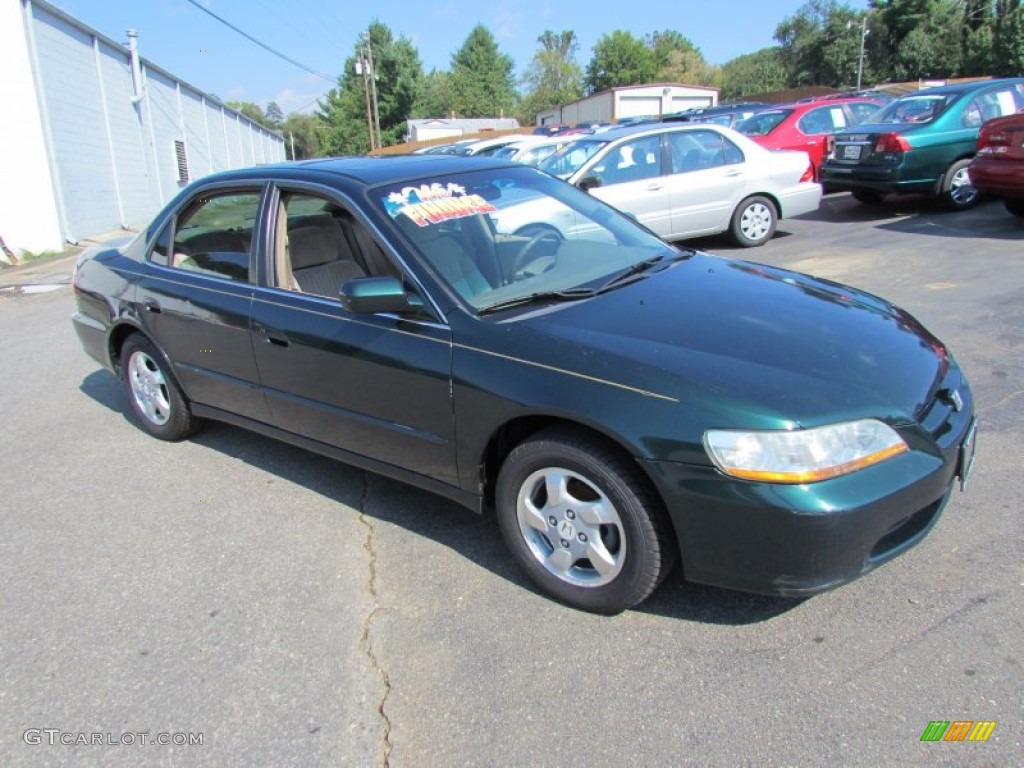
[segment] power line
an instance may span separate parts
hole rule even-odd
[[[295,66],[308,72],[329,82],[335,83],[336,79],[328,76],[322,73],[304,65],[258,40],[218,15],[203,6],[196,0],[188,0],[186,1],[239,34],[272,54],[290,63]]]

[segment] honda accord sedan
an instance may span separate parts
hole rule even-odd
[[[496,519],[514,559],[542,590],[572,606],[601,613],[619,612],[644,600],[678,562],[690,581],[774,595],[806,596],[844,584],[909,549],[930,531],[956,486],[966,484],[975,445],[974,406],[969,385],[948,348],[905,311],[867,293],[812,277],[671,246],[602,201],[541,171],[507,161],[427,156],[314,160],[220,173],[187,186],[128,246],[83,255],[76,267],[74,326],[86,352],[123,380],[127,404],[143,431],[170,442],[189,437],[206,420],[229,422],[430,491]],[[526,236],[507,231],[502,213],[537,198],[546,214],[578,223],[567,236]]]

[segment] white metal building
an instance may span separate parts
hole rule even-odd
[[[540,113],[537,117],[537,125],[560,123],[572,125],[584,122],[613,121],[631,117],[658,116],[684,110],[689,108],[714,106],[718,104],[719,88],[686,85],[675,83],[654,83],[612,88],[560,107]]]
[[[514,129],[519,127],[518,121],[513,118],[421,118],[407,120],[407,131],[408,141],[419,141],[450,137],[454,138],[490,131]]]
[[[77,242],[115,229],[140,227],[187,182],[215,171],[285,160],[284,139],[136,54],[133,34],[127,48],[41,0],[0,0],[0,50],[4,51],[0,77],[0,100],[6,112],[0,123],[0,235],[12,250],[60,250],[65,242]]]

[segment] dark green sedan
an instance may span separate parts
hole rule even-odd
[[[869,122],[834,134],[829,154],[820,168],[820,178],[823,184],[836,191],[848,190],[861,203],[877,204],[888,194],[914,193],[936,198],[953,210],[971,207],[979,196],[971,181],[967,168],[976,152],[980,126],[987,120],[1024,109],[1024,78],[1008,78],[955,84],[928,89],[901,97],[884,108]]]
[[[514,558],[537,584],[556,598],[586,610],[614,614],[645,599],[678,561],[691,581],[775,595],[807,596],[850,581],[908,549],[927,535],[957,484],[965,485],[973,457],[975,425],[970,387],[947,348],[902,309],[848,287],[802,275],[670,246],[600,200],[534,169],[490,159],[418,157],[315,160],[228,172],[208,177],[183,190],[131,244],[85,255],[76,266],[74,324],[85,351],[123,380],[128,404],[140,427],[161,440],[183,440],[209,418],[236,424],[440,494],[479,512],[494,512]],[[536,211],[537,220],[523,229],[523,211]]]

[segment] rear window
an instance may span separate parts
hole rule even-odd
[[[770,133],[792,113],[792,110],[774,110],[772,111],[758,113],[742,121],[735,126],[735,129],[744,134],[752,136],[764,136]]]
[[[909,95],[896,100],[880,111],[873,121],[879,123],[927,123],[932,121],[944,112],[958,97],[960,93],[950,93],[946,94],[920,95]]]

